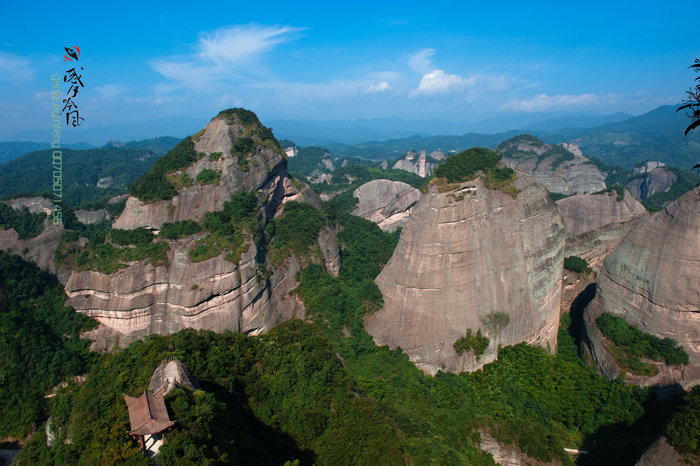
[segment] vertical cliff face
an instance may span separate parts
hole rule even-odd
[[[700,383],[700,187],[689,192],[671,204],[666,209],[651,216],[632,229],[606,260],[598,278],[596,296],[583,313],[591,354],[605,375],[614,379],[620,372],[620,367],[608,351],[595,319],[604,312],[621,317],[644,332],[663,338],[672,338],[682,345],[691,358],[688,366],[667,366],[657,363],[659,374],[654,377],[628,375],[626,379],[642,385],[681,383],[684,387]]]
[[[430,192],[422,196],[414,207],[391,259],[376,280],[384,299],[384,308],[367,318],[366,327],[378,345],[400,346],[417,366],[431,375],[441,370],[456,372],[474,370],[496,358],[498,346],[527,342],[555,350],[558,327],[565,228],[544,187],[524,173],[519,173],[512,186],[519,190],[516,199],[502,191],[485,188],[480,178],[459,184],[449,191],[431,186]],[[466,334],[467,329],[480,330],[491,340],[484,354],[478,360],[472,350],[459,355],[452,345]],[[494,323],[496,314],[507,315],[506,325],[501,315],[499,326]]]
[[[625,190],[623,199],[619,200],[616,192],[597,194],[581,194],[565,198],[556,202],[557,208],[565,224],[567,232],[566,255],[574,255],[584,258],[596,269],[635,224],[647,215],[646,209]]]
[[[55,274],[57,271],[54,259],[54,253],[60,242],[64,231],[63,224],[53,225],[52,220],[54,205],[50,199],[42,197],[20,197],[3,202],[18,211],[25,207],[31,213],[41,213],[46,214],[43,225],[43,230],[38,235],[20,240],[18,233],[14,228],[0,229],[0,249],[22,256],[26,260],[32,261],[40,268]]]
[[[384,180],[372,180],[360,186],[353,192],[353,196],[358,199],[358,203],[352,214],[356,215],[377,223],[379,227],[386,231],[393,231],[404,226],[409,216],[410,208],[420,199],[420,191],[404,182]]]
[[[291,178],[286,174],[286,159],[281,150],[265,140],[249,138],[245,153],[235,155],[242,145],[240,139],[250,135],[250,124],[259,125],[256,118],[247,124],[223,111],[202,131],[193,137],[197,160],[187,166],[167,172],[164,176],[171,180],[196,180],[203,170],[218,171],[218,182],[205,184],[196,182],[183,183],[173,198],[148,203],[131,195],[122,214],[112,226],[119,229],[142,227],[158,230],[164,223],[186,220],[202,221],[207,212],[220,211],[233,194],[253,191],[257,234],[250,231],[250,227],[234,225],[234,230],[243,235],[243,243],[235,253],[225,247],[219,254],[202,260],[191,253],[201,248],[210,232],[205,230],[176,239],[158,238],[154,241],[168,243],[167,260],[155,264],[148,260],[136,260],[109,274],[94,270],[77,269],[72,272],[65,286],[69,304],[78,311],[96,318],[102,325],[90,335],[96,340],[96,346],[108,347],[117,344],[124,344],[152,333],[167,334],[187,328],[236,331],[251,334],[263,333],[291,316],[303,317],[303,303],[288,293],[297,287],[296,274],[308,260],[324,263],[329,273],[337,276],[340,268],[340,251],[334,232],[328,227],[322,228],[316,241],[320,256],[298,257],[289,254],[273,264],[266,252],[271,248],[270,237],[262,233],[273,218],[282,216],[288,201],[307,202],[320,210],[321,202],[317,194],[305,184]]]

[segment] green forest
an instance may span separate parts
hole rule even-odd
[[[145,149],[104,148],[83,150],[62,149],[63,193],[63,202],[75,207],[97,201],[104,201],[113,196],[124,193],[132,182],[143,173],[150,169],[160,155]],[[24,195],[49,195],[52,191],[52,151],[46,150],[29,153],[0,166],[0,197]],[[100,179],[110,179],[108,187],[96,187]]]
[[[18,272],[2,273],[2,293],[10,293],[10,311],[32,321],[18,324],[35,330],[22,337],[37,344],[9,346],[3,353],[1,382],[18,389],[3,392],[7,435],[19,436],[51,415],[58,441],[48,449],[42,427],[23,448],[17,464],[149,464],[128,434],[128,417],[121,393],[137,396],[146,388],[153,370],[162,360],[177,357],[190,368],[201,384],[202,390],[177,389],[165,399],[170,413],[178,421],[158,456],[159,464],[282,464],[298,460],[299,464],[494,464],[490,456],[477,448],[483,431],[504,443],[514,443],[535,460],[573,462],[563,448],[580,448],[590,453],[581,456],[577,464],[632,464],[668,423],[670,439],[692,452],[700,431],[686,429],[692,422],[693,399],[658,399],[653,391],[602,378],[579,358],[572,317],[563,316],[557,354],[523,344],[499,349],[499,359],[472,373],[423,375],[401,350],[376,346],[363,327],[362,318],[382,305],[382,297],[373,280],[390,258],[400,233],[384,233],[374,223],[325,206],[325,213],[309,205],[287,203],[284,214],[265,233],[275,245],[296,254],[309,248],[323,225],[338,225],[343,266],[337,279],[313,262],[300,271],[300,285],[295,292],[305,303],[307,321],[292,320],[257,338],[228,332],[184,331],[168,336],[152,335],[115,353],[97,354],[87,352],[87,343],[76,338],[77,332],[93,324],[62,305],[64,297],[58,284],[46,287],[48,277],[14,255],[3,259],[0,264]],[[223,210],[203,223],[210,233],[226,226],[258,223],[251,215],[258,201],[254,193],[238,194]],[[151,232],[110,230],[100,236],[128,248],[157,244]],[[168,237],[195,230],[194,225],[184,222],[166,227]],[[70,382],[52,398],[43,398],[43,393],[63,379]],[[4,320],[5,335],[13,335],[18,325],[16,317]],[[41,371],[35,380],[24,378],[28,365]],[[72,381],[71,375],[87,373],[86,382]],[[484,326],[506,326],[495,317]],[[36,357],[26,357],[28,349],[35,347]],[[38,301],[52,307],[33,306]]]

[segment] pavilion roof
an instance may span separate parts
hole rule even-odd
[[[144,435],[157,434],[167,429],[176,423],[170,420],[164,401],[164,398],[145,391],[140,397],[136,398],[123,395],[127,405],[131,427],[130,435]]]

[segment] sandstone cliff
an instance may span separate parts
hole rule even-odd
[[[404,158],[397,161],[392,168],[396,169],[400,169],[414,173],[422,177],[426,177],[432,174],[435,164],[436,163],[428,161],[425,149],[421,150],[419,155],[411,149],[404,157]],[[430,154],[434,154],[438,157],[444,158],[444,153],[437,151]]]
[[[681,383],[685,388],[700,383],[700,271],[700,186],[678,199],[662,211],[649,217],[632,229],[606,260],[598,278],[596,296],[583,313],[590,351],[603,374],[611,379],[618,376],[621,369],[605,347],[605,343],[595,320],[603,311],[621,317],[641,330],[661,338],[670,337],[682,345],[691,358],[688,366],[668,366],[658,363],[659,374],[654,377],[628,375],[627,380],[642,385]]]
[[[353,196],[358,199],[358,204],[352,214],[359,216],[377,223],[379,227],[386,231],[393,231],[404,226],[408,218],[411,207],[420,199],[420,191],[404,182],[384,180],[372,180],[362,185],[353,192]]]
[[[684,460],[683,456],[676,451],[674,447],[669,444],[666,436],[662,436],[655,441],[643,454],[636,464],[636,466],[680,466],[686,464],[693,464],[691,460],[690,462]]]
[[[597,194],[581,194],[565,198],[556,202],[557,209],[565,224],[567,232],[566,255],[574,255],[585,258],[596,269],[636,223],[636,222],[647,215],[646,210],[640,203],[633,198],[629,192],[625,191],[623,200],[619,202],[616,192]]]
[[[496,149],[503,155],[503,159],[508,165],[516,167],[528,173],[545,186],[549,191],[562,194],[591,193],[605,189],[605,175],[582,154],[577,145],[565,143],[561,146],[546,144],[534,136],[528,135],[521,135],[502,142]]]
[[[340,251],[334,232],[328,227],[323,227],[317,241],[321,257],[299,258],[292,255],[273,265],[266,253],[270,240],[264,235],[247,234],[237,257],[221,253],[205,260],[194,260],[191,253],[209,232],[205,231],[168,241],[166,265],[145,260],[133,261],[110,275],[93,270],[74,270],[65,286],[69,306],[100,321],[100,327],[88,335],[96,340],[96,347],[109,347],[116,344],[124,344],[152,333],[168,334],[187,328],[221,330],[227,329],[250,334],[260,334],[292,316],[303,317],[303,303],[288,293],[297,286],[296,274],[307,260],[320,261],[336,277],[340,268]],[[185,174],[192,180],[204,169],[216,170],[221,174],[218,184],[194,184],[180,187],[178,193],[170,199],[147,203],[131,195],[123,212],[114,223],[114,228],[127,229],[142,227],[159,230],[165,221],[191,220],[200,221],[206,213],[220,210],[232,194],[250,191],[257,193],[259,232],[274,218],[282,215],[288,201],[308,202],[320,209],[321,202],[317,194],[305,184],[291,178],[286,174],[286,159],[281,149],[261,144],[251,148],[245,164],[230,151],[238,139],[249,132],[245,124],[223,112],[195,136],[195,150],[203,155],[192,164],[166,176],[178,178]]]
[[[658,162],[649,162],[641,169],[635,169],[635,173],[639,174],[639,177],[634,178],[627,183],[626,187],[637,200],[641,201],[647,198],[657,192],[666,192],[671,189],[678,177],[670,170],[664,167],[664,165]]]
[[[531,177],[520,172],[512,185],[520,191],[515,198],[499,190],[486,189],[481,178],[461,183],[449,192],[432,185],[429,193],[422,196],[414,207],[391,259],[375,281],[383,294],[385,307],[367,318],[366,327],[378,345],[400,346],[414,363],[426,373],[433,374],[440,370],[459,372],[476,369],[496,358],[498,346],[526,342],[543,346],[554,352],[558,328],[564,241],[564,226],[545,189]],[[480,330],[491,340],[485,353],[477,360],[472,351],[458,355],[452,345],[465,335],[466,329]],[[509,323],[497,327],[488,324],[496,313],[507,314]]]
[[[4,203],[17,210],[26,207],[30,213],[43,213],[47,214],[42,232],[37,236],[25,239],[19,239],[18,233],[12,228],[5,230],[0,230],[0,249],[20,255],[26,260],[32,261],[40,268],[55,274],[57,272],[54,257],[54,253],[60,242],[64,231],[63,224],[53,225],[51,215],[55,206],[51,200],[43,197],[23,197],[9,200]]]

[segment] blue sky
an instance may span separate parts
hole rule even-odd
[[[97,4],[1,1],[0,8],[0,140],[39,139],[50,130],[50,76],[64,73],[63,46],[80,46],[85,86],[76,100],[86,119],[83,127],[66,129],[65,140],[81,140],[80,133],[96,126],[113,127],[116,138],[129,139],[131,128],[153,121],[188,121],[193,133],[221,109],[239,105],[253,110],[265,121],[284,119],[344,120],[391,117],[422,120],[437,119],[468,124],[487,119],[520,114],[645,112],[658,106],[679,102],[694,77],[688,67],[700,52],[694,19],[700,17],[700,1],[630,2],[446,2],[442,1],[362,2],[171,2],[160,4],[133,2]],[[176,123],[173,132],[184,131]]]

